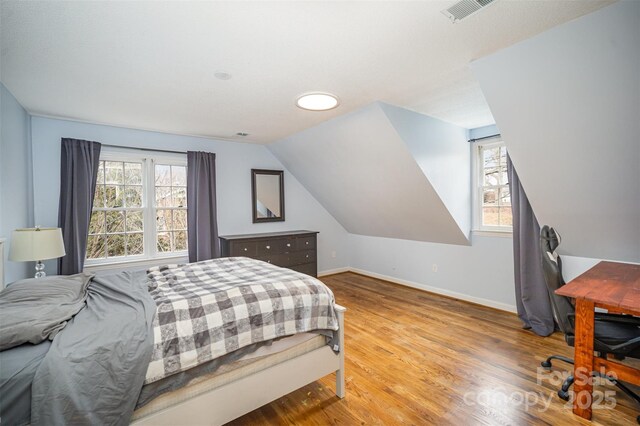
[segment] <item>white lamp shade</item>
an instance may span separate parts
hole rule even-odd
[[[12,234],[9,259],[13,261],[35,261],[44,260],[62,257],[66,254],[62,234],[60,228],[25,228],[23,229],[16,229]]]

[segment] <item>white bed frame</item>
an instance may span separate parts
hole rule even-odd
[[[344,354],[344,315],[346,308],[336,304],[336,309],[339,322],[339,332],[340,350],[337,354],[328,345],[259,371],[251,375],[221,386],[165,409],[135,420],[132,424],[136,426],[181,425],[221,425],[239,417],[289,393],[334,372],[336,373],[336,394],[340,399],[345,397]]]

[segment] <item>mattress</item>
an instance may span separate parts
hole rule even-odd
[[[260,347],[255,351],[242,357],[236,361],[220,366],[215,372],[199,376],[192,379],[183,387],[160,395],[144,406],[134,411],[131,421],[142,418],[173,406],[194,397],[229,383],[251,375],[257,372],[312,351],[326,346],[327,337],[313,333],[301,333],[274,341],[272,345]]]

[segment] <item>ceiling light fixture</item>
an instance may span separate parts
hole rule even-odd
[[[249,135],[248,133],[244,132],[237,132],[236,135],[241,137],[245,137]]]
[[[311,93],[306,93],[297,97],[296,104],[299,108],[312,111],[324,111],[334,109],[339,105],[339,101],[338,97],[332,94],[319,92],[315,92]]]

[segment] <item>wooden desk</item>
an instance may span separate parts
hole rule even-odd
[[[623,364],[594,356],[594,313],[595,307],[605,308],[612,311],[640,316],[640,265],[628,264],[613,262],[600,262],[592,268],[557,290],[556,294],[576,299],[574,378],[574,401],[573,412],[586,419],[591,419],[592,383],[590,376],[591,371],[604,371],[608,373],[615,373],[621,381],[640,385],[640,371]]]

